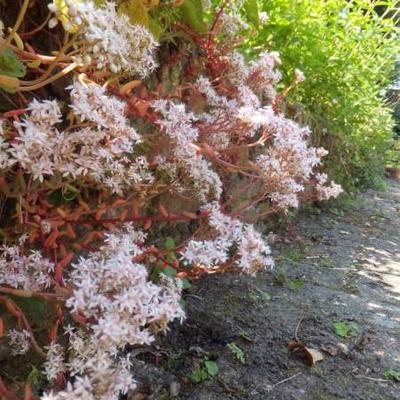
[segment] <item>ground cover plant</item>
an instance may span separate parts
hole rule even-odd
[[[182,2],[132,1],[121,2],[58,0],[53,2],[27,0],[3,4],[1,11],[3,29],[0,43],[1,127],[0,137],[1,247],[0,263],[1,343],[12,349],[3,356],[0,394],[6,399],[113,399],[136,388],[129,353],[131,346],[150,344],[158,333],[167,331],[170,320],[184,319],[184,308],[179,296],[190,280],[207,273],[235,271],[251,274],[273,266],[268,240],[256,227],[256,221],[297,208],[300,203],[337,197],[342,191],[321,168],[326,149],[310,144],[310,128],[291,119],[286,98],[304,83],[303,71],[295,69],[287,85],[281,88],[281,60],[278,53],[265,51],[248,60],[239,50],[244,44],[243,32],[256,30],[260,22],[256,5],[252,0],[241,5],[220,4],[204,6],[196,0]]]

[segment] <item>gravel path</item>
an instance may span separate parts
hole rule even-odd
[[[139,352],[138,369],[146,371],[140,375],[142,398],[152,400],[184,399],[197,400],[263,399],[290,400],[400,400],[400,383],[394,380],[397,371],[400,381],[400,181],[387,181],[387,188],[380,191],[372,191],[359,195],[347,211],[332,210],[301,217],[290,240],[278,242],[274,245],[277,262],[275,271],[260,273],[254,278],[233,274],[205,277],[194,285],[186,296],[188,318],[182,326],[175,325],[168,336],[150,350]],[[295,337],[306,346],[320,352],[324,359],[309,367],[299,353],[289,353],[287,345]],[[201,376],[198,371],[205,370],[205,360],[217,362],[220,372],[214,377]],[[192,383],[199,374],[201,383]]]

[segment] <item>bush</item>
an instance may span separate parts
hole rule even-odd
[[[283,82],[286,86],[291,82],[296,68],[302,69],[307,79],[299,88],[287,95],[293,106],[292,113],[312,128],[312,139],[314,144],[323,146],[329,150],[326,165],[331,174],[348,189],[371,185],[382,175],[387,150],[391,143],[393,123],[390,109],[385,102],[382,93],[390,81],[391,73],[399,51],[398,30],[399,12],[395,1],[376,2],[368,0],[347,1],[343,0],[276,0],[259,3],[260,9],[268,14],[268,23],[259,26],[257,35],[249,38],[244,49],[250,57],[266,48],[280,51],[282,62]]]
[[[0,187],[2,204],[0,270],[0,333],[13,351],[1,366],[14,377],[15,357],[26,357],[13,384],[17,392],[38,395],[39,389],[47,392],[41,399],[113,399],[135,388],[126,347],[148,344],[174,320],[185,318],[180,296],[188,281],[208,272],[240,271],[251,274],[273,265],[267,238],[254,227],[257,220],[298,207],[300,203],[337,197],[343,190],[322,172],[322,160],[327,151],[309,142],[310,130],[292,119],[284,97],[301,87],[304,75],[298,70],[281,85],[280,58],[276,52],[263,52],[246,60],[235,48],[260,21],[253,0],[244,3],[243,15],[252,25],[247,25],[240,19],[241,7],[203,10],[200,1],[174,2],[90,2],[74,0],[37,1],[31,10],[27,0],[20,9],[13,1],[1,10],[5,26],[0,42],[0,80],[5,107],[0,126]],[[0,394],[7,399],[15,397],[0,380]]]

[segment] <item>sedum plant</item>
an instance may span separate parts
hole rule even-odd
[[[144,25],[134,24],[119,3],[70,0],[43,2],[35,19],[46,13],[45,20],[30,26],[27,0],[18,11],[13,27],[1,36],[0,57],[11,57],[10,68],[18,66],[19,74],[3,71],[2,80],[10,108],[2,114],[0,128],[0,187],[2,203],[0,270],[0,301],[5,311],[0,318],[0,333],[13,349],[12,357],[28,357],[32,349],[45,378],[41,396],[30,380],[17,386],[17,395],[0,379],[0,395],[9,400],[24,392],[24,399],[114,399],[136,388],[127,348],[151,343],[159,332],[166,332],[169,322],[185,318],[179,296],[188,278],[194,279],[208,272],[238,271],[251,274],[273,266],[269,244],[255,225],[257,220],[298,207],[302,201],[325,200],[339,195],[343,190],[319,170],[327,150],[310,144],[310,129],[290,119],[285,110],[285,98],[305,80],[300,69],[287,87],[281,91],[281,62],[278,52],[264,52],[249,62],[236,48],[241,41],[242,30],[232,29],[232,10],[208,10],[204,18],[205,32],[195,29],[182,11],[170,21],[159,41]],[[39,51],[43,38],[57,38],[49,43],[59,50]],[[31,315],[24,299],[38,306]],[[42,326],[39,333],[33,324],[39,315]],[[168,228],[168,245],[159,244]]]

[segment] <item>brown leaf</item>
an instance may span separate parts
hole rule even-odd
[[[327,353],[331,355],[332,356],[336,356],[338,353],[338,348],[332,345],[328,345],[323,347],[322,346],[322,350]]]
[[[299,357],[304,360],[305,363],[309,366],[313,366],[317,362],[323,360],[323,356],[321,352],[315,349],[309,348],[304,345],[304,343],[295,340],[291,340],[290,342],[289,340],[288,347],[289,351],[295,354]]]
[[[369,345],[372,340],[372,339],[371,335],[367,332],[364,332],[360,339],[359,339],[357,344],[355,346],[356,349],[360,351],[362,351]]]

